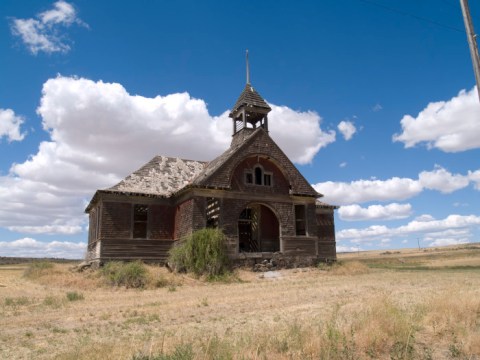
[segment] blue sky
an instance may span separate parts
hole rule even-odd
[[[338,251],[437,246],[480,241],[480,107],[459,3],[455,0],[346,0],[305,1],[167,1],[29,1],[3,0],[0,4],[0,234],[0,256],[49,256],[82,258],[87,240],[87,219],[83,211],[96,189],[110,187],[157,154],[209,161],[228,147],[232,126],[227,114],[245,85],[245,50],[249,48],[252,86],[271,104],[270,128],[272,136],[326,201],[342,207],[335,213]],[[480,1],[469,1],[474,25],[480,29]]]

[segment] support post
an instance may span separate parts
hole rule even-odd
[[[469,9],[468,0],[460,0],[467,36],[468,41],[470,49],[472,60],[475,76],[477,88],[477,92],[480,102],[480,63],[478,51],[478,45],[476,40],[477,36],[474,31]]]

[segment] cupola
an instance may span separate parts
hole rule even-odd
[[[271,110],[270,106],[265,101],[260,95],[252,86],[250,82],[250,78],[248,56],[248,49],[246,55],[246,84],[244,89],[235,104],[229,116],[233,121],[233,136],[245,129],[254,129],[261,127],[268,132],[268,114]]]

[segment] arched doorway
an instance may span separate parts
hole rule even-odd
[[[240,214],[238,222],[238,230],[239,252],[275,252],[280,250],[279,231],[279,223],[275,214],[266,206],[259,204],[252,204],[245,208]]]

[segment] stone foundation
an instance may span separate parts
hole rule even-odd
[[[274,253],[245,253],[239,254],[238,258],[232,260],[233,266],[235,268],[243,267],[256,272],[261,272],[272,271],[282,269],[302,268],[316,266],[321,262],[331,262],[335,260],[324,259],[314,256],[288,254],[284,254],[280,252]]]

